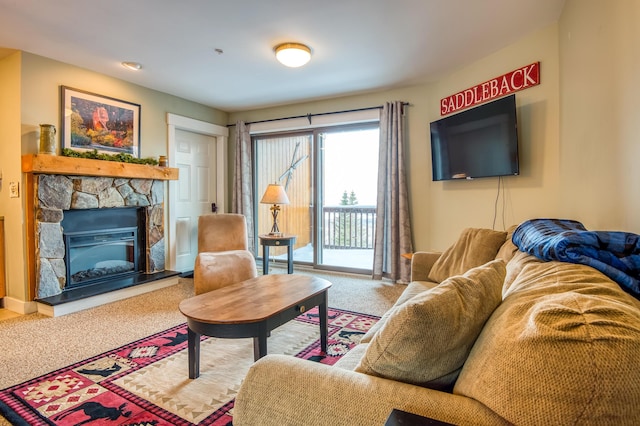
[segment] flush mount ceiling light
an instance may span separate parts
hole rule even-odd
[[[121,62],[122,66],[130,70],[132,70],[136,71],[141,69],[142,67],[143,66],[139,63],[135,62]]]
[[[290,67],[299,67],[304,65],[311,59],[311,51],[309,47],[305,45],[297,43],[282,43],[274,48],[277,60],[284,65]]]

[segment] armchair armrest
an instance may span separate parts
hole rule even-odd
[[[442,253],[440,252],[428,252],[422,251],[420,252],[415,252],[412,257],[411,268],[411,281],[428,281],[428,276],[431,269],[435,262],[438,260]]]

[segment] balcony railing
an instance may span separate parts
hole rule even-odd
[[[373,249],[373,244],[376,216],[376,207],[350,206],[323,207],[323,248],[328,249]]]

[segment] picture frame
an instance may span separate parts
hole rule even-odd
[[[61,86],[61,147],[71,149],[75,151],[91,151],[96,150],[100,153],[113,154],[125,153],[140,158],[140,121],[141,105],[65,86]]]

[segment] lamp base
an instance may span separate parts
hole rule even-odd
[[[284,234],[281,232],[269,232],[268,234],[269,236],[278,237],[282,237]]]
[[[271,208],[272,215],[273,219],[273,225],[271,230],[269,233],[270,236],[282,236],[282,234],[279,229],[277,219],[280,208],[278,205],[274,204]]]

